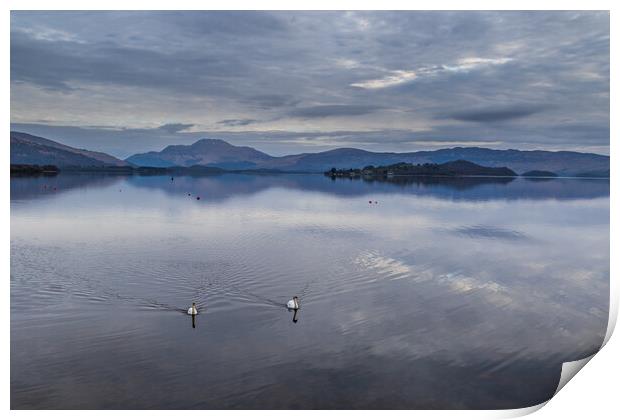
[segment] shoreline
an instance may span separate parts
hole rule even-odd
[[[470,178],[513,179],[519,178],[537,180],[571,179],[592,180],[610,180],[610,177],[574,176],[530,176],[516,175],[512,176],[502,175],[429,175],[415,174],[407,175],[399,174],[388,177],[366,176],[338,176],[334,177],[318,172],[255,170],[216,170],[208,170],[204,171],[198,170],[168,170],[164,168],[156,170],[141,170],[137,169],[129,170],[101,169],[83,168],[60,168],[56,171],[19,171],[11,170],[10,177],[54,177],[60,175],[68,175],[99,174],[103,176],[167,176],[171,175],[182,176],[213,176],[230,174],[249,175],[321,175],[334,180],[338,179],[380,181],[388,181],[394,179],[429,178],[449,179]]]

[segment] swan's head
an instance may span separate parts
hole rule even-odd
[[[193,301],[192,306],[194,309],[196,305]]]

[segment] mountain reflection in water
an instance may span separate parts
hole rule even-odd
[[[605,197],[609,195],[609,179],[583,178],[520,178],[498,177],[399,177],[383,180],[361,179],[332,179],[321,175],[311,174],[223,174],[196,176],[177,176],[172,183],[168,176],[146,176],[108,175],[83,173],[50,177],[11,177],[11,199],[40,198],[43,185],[57,186],[57,190],[42,191],[49,193],[59,193],[76,188],[106,186],[126,182],[137,187],[158,189],[174,195],[185,195],[189,192],[201,193],[213,199],[223,199],[238,195],[253,194],[275,187],[312,191],[341,196],[360,196],[368,194],[394,193],[433,196],[458,200],[529,199],[556,199],[560,200]]]

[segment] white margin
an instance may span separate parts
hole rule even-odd
[[[486,0],[435,0],[431,2],[419,2],[400,0],[365,1],[361,0],[301,1],[265,0],[261,1],[231,0],[224,2],[213,2],[194,0],[177,0],[173,2],[161,0],[92,0],[87,3],[74,0],[57,0],[53,2],[42,0],[4,0],[5,11],[1,18],[3,39],[0,45],[2,55],[5,59],[0,70],[5,81],[3,98],[4,118],[2,124],[5,134],[10,130],[10,10],[204,10],[312,10],[548,10],[611,10],[610,30],[612,39],[610,55],[612,76],[618,43],[614,38],[614,26],[620,26],[620,20],[616,18],[620,9],[610,0],[573,1],[505,0],[501,2]],[[532,414],[546,405],[549,401],[535,406],[512,410],[428,411],[296,411],[295,416],[303,420],[318,415],[328,418],[339,418],[353,416],[358,420],[365,417],[385,416],[409,419],[413,416],[424,419],[465,418],[511,418]],[[125,410],[109,411],[25,411],[9,411],[12,417],[28,419],[33,418],[70,419],[79,417],[106,418],[112,415],[123,417],[158,419],[191,415],[186,411],[129,411]],[[10,243],[6,237],[1,246],[4,256],[3,270],[5,283],[2,327],[5,339],[2,347],[4,380],[0,386],[2,406],[5,412],[10,410],[10,266]],[[616,227],[614,220],[618,190],[616,183],[612,181],[610,200],[610,236],[611,240],[610,257],[610,297],[609,322],[602,348],[607,346],[615,328],[618,312],[617,262]],[[543,418],[583,418],[585,411],[570,411],[586,404],[597,403],[596,413],[617,413],[618,403],[613,399],[593,401],[565,402],[568,407],[554,407],[555,412]],[[554,397],[583,366],[593,359],[596,353],[587,359],[564,363],[560,382]],[[2,209],[4,222],[2,232],[10,233],[10,204],[9,173],[5,170],[4,180],[0,188],[5,204]],[[607,369],[598,366],[598,373],[590,383],[592,387],[617,387],[617,378],[610,378]],[[273,420],[292,416],[290,411],[269,411],[251,411],[252,417]],[[250,412],[208,411],[210,418],[227,418],[249,414]],[[5,168],[10,165],[9,141],[5,142],[1,158]],[[618,166],[613,144],[610,140],[611,171],[613,175]],[[610,83],[611,101],[610,115],[614,115],[615,86],[613,76]],[[618,138],[618,129],[612,117],[610,138]],[[620,354],[614,341],[614,351]],[[615,365],[610,371],[619,372]],[[608,392],[602,394],[615,395]]]

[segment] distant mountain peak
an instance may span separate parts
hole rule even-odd
[[[248,146],[237,146],[220,139],[204,138],[189,145],[175,145],[166,147],[160,152],[152,152],[137,154],[127,158],[127,162],[140,166],[170,167],[168,166],[191,166],[198,165],[216,167],[224,169],[254,169],[275,158]]]
[[[233,146],[233,145],[225,141],[220,139],[208,138],[202,138],[204,139],[200,139],[191,145],[200,145],[204,144],[209,145],[224,145]]]

